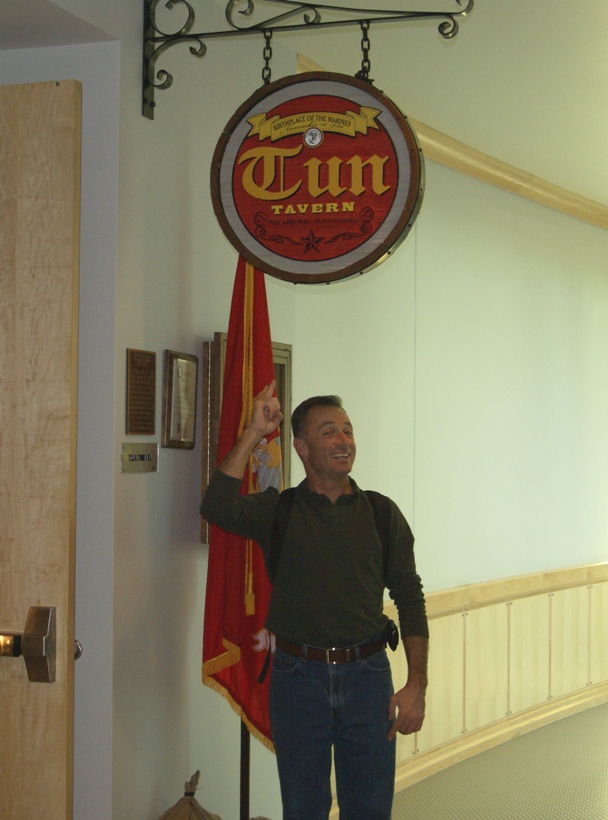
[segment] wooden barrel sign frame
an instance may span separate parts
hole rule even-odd
[[[244,258],[266,273],[294,283],[327,283],[362,273],[382,262],[403,240],[413,225],[422,203],[425,164],[417,140],[405,117],[390,99],[365,81],[335,73],[311,72],[284,78],[261,87],[236,111],[223,132],[214,153],[211,176],[211,188],[214,211],[227,238]]]

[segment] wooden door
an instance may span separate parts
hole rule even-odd
[[[55,606],[57,617],[56,681],[51,683],[30,683],[22,657],[0,657],[0,817],[8,820],[32,817],[63,820],[72,816],[73,701],[76,391],[81,105],[81,85],[69,81],[0,87],[0,631],[23,632],[30,606]]]

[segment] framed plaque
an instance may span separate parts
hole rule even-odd
[[[126,434],[137,435],[155,435],[155,415],[156,405],[155,401],[156,383],[156,352],[133,349],[127,349],[126,420]]]
[[[412,128],[393,102],[368,82],[340,74],[309,72],[281,79],[260,88],[235,112],[219,139],[212,162],[211,187],[214,210],[224,232],[239,253],[264,272],[295,283],[325,283],[362,273],[383,261],[403,241],[414,222],[422,202],[424,179],[423,157]]]

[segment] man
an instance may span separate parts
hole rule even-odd
[[[273,574],[273,589],[266,625],[276,640],[270,688],[270,715],[282,794],[284,820],[327,820],[331,805],[330,774],[333,747],[338,801],[342,820],[390,820],[394,786],[396,733],[415,733],[423,724],[427,678],[428,629],[421,583],[415,569],[412,532],[396,505],[381,495],[383,513],[374,510],[377,505],[350,477],[356,452],[353,427],[337,396],[318,396],[305,401],[292,413],[293,444],[304,465],[306,478],[295,490],[277,561],[275,516],[280,496],[274,488],[248,495],[238,495],[248,460],[259,441],[277,428],[283,417],[272,383],[255,398],[252,419],[211,480],[200,511],[213,524],[259,543]],[[386,650],[387,620],[382,611],[385,585],[396,602],[408,665],[408,681],[394,694]]]

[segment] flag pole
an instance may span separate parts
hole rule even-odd
[[[241,719],[241,730],[240,783],[240,820],[249,820],[250,772],[250,734],[245,722]]]

